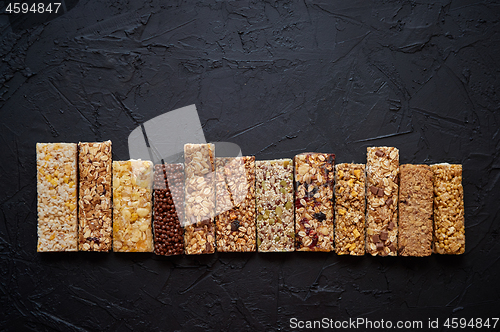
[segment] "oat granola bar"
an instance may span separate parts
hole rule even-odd
[[[462,165],[458,164],[436,164],[430,166],[433,172],[434,198],[434,243],[433,245],[434,253],[443,254],[463,254],[465,250],[464,210],[462,179]]]
[[[151,222],[152,210],[151,206],[153,173],[153,165],[151,161],[133,160],[126,161],[113,161],[113,251],[118,252],[153,252],[153,240],[151,226]]]
[[[365,183],[366,181],[364,164],[352,164],[344,163],[335,165],[335,252],[340,255],[354,255],[359,256],[365,254]]]
[[[301,251],[333,251],[333,232],[334,228],[333,221],[333,201],[334,179],[334,165],[335,155],[323,153],[304,153],[295,156],[294,160],[295,168],[295,198],[296,250]]]
[[[256,161],[256,197],[257,219],[257,243],[259,252],[287,252],[294,251],[295,233],[294,216],[293,195],[293,161],[289,159]]]
[[[106,142],[88,143],[79,143],[79,199],[78,204],[79,226],[79,245],[78,247],[80,251],[109,251],[111,248],[111,234],[112,230],[111,207],[111,165],[112,161],[111,146],[111,140]]]
[[[77,198],[76,194],[77,186],[77,145],[72,143],[36,143],[37,161],[37,200],[38,222],[38,241],[37,252],[77,251],[78,247]]]
[[[416,165],[406,164],[400,166],[400,184],[399,203],[398,207],[399,211],[398,239],[399,255],[404,256],[417,256],[421,257],[431,255],[432,251],[433,215],[433,185],[432,181],[433,175],[431,168],[427,165]]]
[[[393,147],[367,147],[366,182],[367,208],[366,219],[366,250],[370,255],[392,256],[396,256],[398,248],[397,238],[398,232],[398,218],[397,209],[399,182],[399,150]]]
[[[214,144],[185,144],[184,148],[185,170],[185,230],[184,237],[186,254],[209,254],[215,252],[215,228],[213,220],[215,216],[215,181],[214,148]]]

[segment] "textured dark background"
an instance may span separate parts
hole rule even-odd
[[[65,1],[66,13],[40,18],[0,15],[0,158],[0,330],[149,330],[289,330],[289,319],[351,318],[424,320],[439,318],[441,324],[447,317],[500,317],[499,259],[500,101],[500,4],[493,1],[299,1],[193,1],[143,1]],[[238,144],[245,155],[254,155],[259,159],[290,157],[305,151],[334,152],[338,162],[365,162],[366,146],[387,145],[399,147],[401,163],[461,162],[464,167],[466,254],[458,257],[433,256],[426,258],[339,257],[332,253],[246,254],[217,254],[208,256],[164,258],[149,254],[36,253],[36,181],[35,142],[113,141],[113,159],[128,159],[127,136],[138,124],[165,112],[195,103],[208,141],[229,141]]]

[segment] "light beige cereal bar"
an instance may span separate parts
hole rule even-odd
[[[366,177],[367,185],[366,189],[367,201],[366,226],[366,250],[370,255],[392,256],[396,256],[398,248],[397,238],[398,234],[398,214],[397,208],[399,184],[399,150],[393,147],[367,147],[367,154]]]
[[[80,251],[111,251],[112,221],[111,192],[112,163],[111,140],[106,142],[84,143],[79,142],[79,199],[78,203],[79,225],[79,245],[78,247]]]
[[[366,206],[365,199],[365,184],[366,180],[364,164],[354,164],[342,163],[335,166],[336,171],[335,178],[335,252],[340,255],[351,255],[360,256],[365,254],[365,210]]]
[[[184,148],[185,170],[185,223],[186,221],[184,237],[186,254],[209,254],[215,252],[215,228],[213,219],[215,216],[215,177],[214,150],[215,148],[213,144],[185,144]]]
[[[289,159],[256,161],[256,197],[257,219],[257,243],[259,252],[287,252],[294,251],[295,233],[294,217],[293,190],[293,161]]]
[[[334,168],[335,155],[323,153],[304,153],[295,156],[294,160],[295,168],[295,179],[296,185],[295,202],[296,212],[295,217],[296,223],[296,250],[301,251],[333,251],[334,232],[333,215]]]
[[[436,164],[430,166],[433,172],[434,198],[434,253],[443,254],[463,254],[465,250],[464,208],[462,180],[462,165],[458,164]]]
[[[153,240],[151,223],[152,219],[152,205],[153,165],[151,161],[133,160],[126,161],[113,161],[113,251],[118,252],[153,252]]]
[[[37,200],[38,222],[38,237],[37,252],[77,251],[78,247],[77,198],[76,194],[77,184],[77,145],[72,143],[36,143],[37,161]]]

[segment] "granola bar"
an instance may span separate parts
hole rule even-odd
[[[431,255],[432,251],[433,213],[433,185],[432,180],[433,176],[431,168],[427,165],[416,165],[406,164],[400,166],[400,185],[399,202],[398,206],[399,212],[398,239],[399,255],[404,256],[417,256],[421,257]]]
[[[217,250],[221,252],[251,252],[256,250],[255,182],[255,157],[251,156],[231,158],[216,158],[216,191],[217,205],[216,228]]]
[[[76,193],[77,185],[77,145],[72,143],[36,143],[37,159],[37,200],[38,222],[38,241],[37,252],[72,251],[77,251],[78,246],[77,200]]]
[[[256,189],[257,225],[257,243],[259,252],[285,252],[294,251],[295,233],[293,198],[293,161],[289,159],[256,161]]]
[[[215,252],[215,229],[213,219],[215,215],[215,179],[214,156],[214,144],[185,144],[184,148],[185,168],[185,230],[184,237],[186,254],[207,254]]]
[[[295,156],[294,160],[295,168],[295,204],[296,212],[295,216],[296,220],[296,250],[301,251],[333,251],[333,232],[334,228],[333,221],[333,201],[334,179],[334,165],[335,155],[323,153],[304,153]]]
[[[354,255],[359,256],[365,254],[365,184],[366,180],[364,164],[350,164],[344,163],[335,165],[335,195],[336,199],[335,208],[335,250],[338,255]]]
[[[463,254],[465,250],[464,210],[462,179],[462,165],[458,164],[437,164],[430,166],[433,172],[434,198],[434,242],[433,247],[434,253],[445,254]]]
[[[126,161],[113,161],[113,251],[118,252],[153,252],[153,240],[151,226],[151,219],[152,211],[151,206],[153,174],[153,165],[151,161],[133,160]]]
[[[398,221],[397,208],[399,181],[399,150],[393,147],[367,147],[367,154],[366,176],[367,186],[366,243],[366,250],[370,255],[392,256],[396,256],[398,248],[397,240],[398,228]]]
[[[111,140],[106,142],[90,143],[79,143],[79,200],[78,204],[79,226],[79,251],[109,251],[111,248],[111,239],[112,225],[111,212],[111,165],[112,161],[111,146]]]

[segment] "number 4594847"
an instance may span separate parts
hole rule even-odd
[[[57,14],[60,8],[61,3],[50,3],[46,4],[42,3],[35,3],[31,4],[25,3],[9,3],[5,10],[5,13],[12,14],[24,13],[22,14],[31,13],[37,13],[41,14],[46,13],[53,13],[53,12]]]
[[[469,321],[465,318],[447,318],[443,325],[448,328],[454,329],[461,328],[461,329],[466,328],[478,328],[476,329],[487,328],[487,329],[491,328],[495,329],[497,325],[499,318],[490,318],[485,319],[479,318],[471,318]]]

